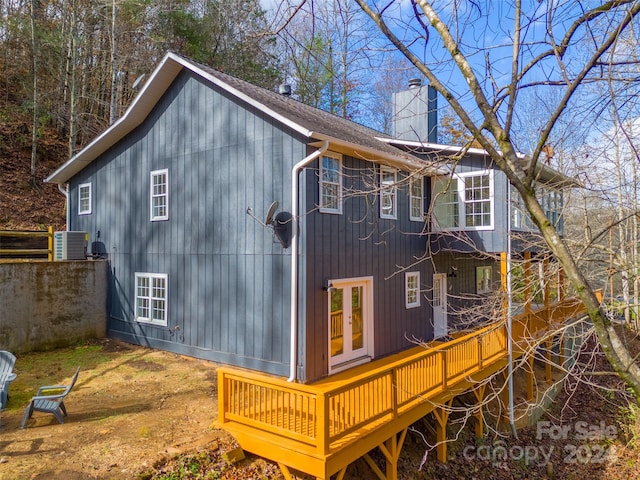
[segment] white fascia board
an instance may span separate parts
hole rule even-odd
[[[320,133],[316,132],[311,132],[312,137],[319,140],[328,140],[330,144],[342,147],[351,150],[360,154],[358,158],[376,163],[380,163],[399,168],[399,169],[411,171],[426,170],[425,174],[434,175],[446,175],[450,173],[449,169],[415,157],[415,161],[411,158],[398,155],[394,155],[371,148],[356,144]],[[378,141],[383,139],[376,138]]]
[[[422,148],[444,152],[448,152],[453,154],[457,153],[468,152],[468,153],[485,155],[487,154],[486,150],[472,147],[466,148],[457,146],[415,141],[404,140],[392,138],[376,138],[379,140],[386,143],[396,145],[401,145],[413,148]]]
[[[452,154],[467,152],[468,153],[482,155],[489,155],[486,150],[478,148],[467,148],[456,146],[422,142],[385,138],[376,138],[379,140],[389,144],[397,145],[401,145],[415,149],[422,148],[444,153],[448,152]],[[583,188],[583,185],[577,180],[567,176],[551,167],[538,163],[536,167],[536,172],[538,176],[537,180],[541,182],[554,186],[563,187],[576,187]],[[524,161],[522,163],[530,163],[530,158],[526,155],[520,152],[516,152],[517,159]],[[525,164],[523,168],[528,169],[527,165]]]
[[[228,92],[234,96],[248,103],[303,135],[310,136],[311,132],[271,110],[213,76],[187,60],[171,52],[166,54],[122,117],[98,136],[84,148],[45,179],[45,182],[63,184],[132,131],[142,123],[181,71],[185,68],[190,70]]]

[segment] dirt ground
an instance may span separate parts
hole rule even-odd
[[[19,355],[15,370],[19,377],[11,384],[9,403],[1,418],[0,437],[0,479],[108,479],[135,478],[140,472],[165,458],[206,445],[222,450],[233,447],[233,439],[213,426],[217,413],[215,364],[209,362],[112,341],[106,340],[95,345],[82,346],[51,353]],[[74,362],[82,367],[77,384],[65,402],[69,414],[64,424],[59,424],[54,416],[36,412],[22,431],[20,425],[25,406],[39,385],[65,384],[75,371]]]

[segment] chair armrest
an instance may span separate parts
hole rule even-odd
[[[65,393],[56,395],[38,395],[31,398],[31,401],[40,400],[55,400],[61,398],[63,398],[67,396],[67,395],[66,391]]]
[[[18,376],[14,373],[6,373],[4,374],[0,374],[0,383],[9,382],[10,382],[16,379],[17,377]]]
[[[67,388],[67,386],[61,385],[59,386],[44,386],[39,388],[36,396],[40,396],[43,392],[47,391],[58,390],[63,390]]]

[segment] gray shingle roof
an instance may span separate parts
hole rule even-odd
[[[296,130],[308,136],[310,140],[328,140],[345,148],[360,152],[364,158],[412,169],[429,168],[431,164],[409,153],[405,152],[378,138],[389,140],[388,136],[349,120],[304,104],[290,97],[260,87],[173,53],[168,53],[163,59],[123,116],[73,157],[48,177],[45,181],[53,183],[65,183],[72,177],[142,123],[181,71],[187,69],[225,89],[240,100],[246,102],[282,123],[287,124]]]
[[[245,94],[270,109],[312,132],[315,132],[351,143],[380,151],[391,155],[417,158],[407,155],[396,148],[378,140],[375,138],[392,138],[387,135],[347,119],[305,104],[290,97],[252,84],[204,65],[185,59],[185,60],[198,66],[206,72]]]

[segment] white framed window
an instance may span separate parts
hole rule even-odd
[[[411,308],[420,307],[420,272],[405,272],[405,305],[407,309]]]
[[[484,170],[486,171],[456,174],[452,177],[438,177],[433,182],[435,227],[440,230],[492,230],[494,226],[494,193],[493,170]]]
[[[397,188],[396,184],[397,180],[397,171],[391,167],[381,166],[380,171],[380,217],[383,218],[396,219],[397,215]]]
[[[87,215],[92,213],[92,202],[91,187],[91,183],[85,183],[79,185],[78,190],[78,215]]]
[[[423,204],[424,204],[423,197],[424,199],[423,190],[423,176],[411,177],[409,192],[410,206],[410,220],[415,221],[423,221],[424,217]]]
[[[150,217],[151,221],[155,221],[168,220],[169,216],[168,208],[169,204],[169,176],[168,169],[161,170],[152,171],[150,181]]]
[[[135,320],[142,323],[147,323],[162,326],[167,326],[168,284],[168,275],[155,273],[141,273],[135,272],[135,279],[136,290],[135,295]]]
[[[548,219],[558,230],[562,235],[564,223],[563,220],[564,198],[562,191],[542,187],[539,192],[539,200],[543,209]]]
[[[320,166],[320,180],[319,184],[320,196],[320,211],[326,213],[342,213],[342,157],[336,154],[325,154],[321,157]]]

